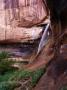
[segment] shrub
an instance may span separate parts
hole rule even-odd
[[[67,90],[67,86],[63,87],[59,90]]]
[[[0,54],[0,90],[12,90],[19,85],[18,84],[17,82],[21,81],[19,80],[23,81],[25,78],[25,80],[29,78],[31,78],[31,86],[35,86],[38,81],[43,74],[44,73],[44,69],[40,69],[32,72],[24,70],[16,70],[11,66],[16,62],[14,62],[10,60],[8,60],[8,54],[7,54],[3,52],[1,53]]]
[[[8,60],[9,55],[7,54],[9,53],[3,52],[1,53],[0,54],[0,74],[4,74],[6,72],[12,69],[14,69],[12,66],[15,62],[11,60]]]
[[[4,59],[9,57],[9,54],[6,52],[4,51],[0,53],[0,62],[3,58]]]
[[[15,90],[13,89],[19,86],[20,85],[16,82],[11,81],[13,82],[11,82],[10,81],[6,82],[1,82],[0,85],[0,90]]]

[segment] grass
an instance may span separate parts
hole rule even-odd
[[[9,82],[5,81],[7,82],[1,82],[0,85],[0,90],[13,90],[16,86],[17,88],[17,83],[15,82],[11,82],[7,81]]]
[[[45,70],[43,69],[38,69],[40,70],[36,70],[35,72],[32,72],[32,80],[31,83],[32,81],[32,86],[35,86],[43,74],[44,74]]]
[[[44,69],[39,69],[35,71],[32,72],[28,71],[21,69],[23,70],[18,70],[12,69],[14,68],[9,69],[13,62],[9,62],[7,59],[9,57],[7,53],[3,52],[1,54],[0,52],[0,90],[12,90],[19,85],[16,83],[20,80],[27,78],[31,78],[31,85],[32,87],[35,86],[38,81],[43,74],[44,73]],[[4,72],[3,75],[1,72]],[[6,59],[6,62],[5,60]]]
[[[31,76],[31,83],[32,87],[35,86],[39,79],[42,75],[44,73],[44,69],[41,69],[37,70],[33,72],[31,72],[23,70],[19,71],[7,72],[3,75],[0,75],[0,90],[14,90],[13,89],[16,85],[17,87],[16,82],[18,81],[25,78],[30,78]],[[10,84],[10,82],[11,82],[11,83]],[[14,84],[13,85],[13,83],[14,83]],[[6,89],[5,88],[6,86]]]

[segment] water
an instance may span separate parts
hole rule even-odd
[[[49,28],[50,24],[49,23],[45,26],[47,27],[45,28],[42,36],[40,41],[38,49],[37,54],[40,52],[47,42],[49,35]]]

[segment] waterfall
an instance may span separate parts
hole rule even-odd
[[[46,27],[41,38],[38,48],[37,54],[39,54],[39,53],[45,45],[47,41],[48,31],[48,29],[50,25],[50,24],[49,22],[46,26]]]

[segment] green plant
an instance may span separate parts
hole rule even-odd
[[[8,71],[12,69],[13,69],[15,68],[11,66],[15,63],[15,62],[11,60],[8,60],[9,55],[7,54],[9,53],[3,52],[1,53],[0,54],[0,74],[3,74]]]
[[[44,73],[46,71],[43,69],[39,69],[34,72],[32,72],[32,80],[31,83],[32,81],[32,86],[35,86],[36,84]]]
[[[59,90],[67,90],[67,86],[63,87]]]
[[[21,80],[25,80],[29,78],[31,78],[31,86],[35,86],[38,81],[45,71],[43,70],[45,69],[39,69],[37,70],[32,72],[28,71],[21,69],[23,70],[16,70],[11,66],[16,62],[14,62],[10,60],[8,60],[8,54],[4,52],[3,52],[1,53],[0,54],[0,90],[12,90],[16,87],[18,86],[18,82]],[[17,82],[17,83],[16,84],[16,82]]]
[[[9,54],[6,52],[4,51],[0,53],[0,62],[3,58],[4,59],[9,57]]]
[[[17,71],[19,70],[15,71],[9,71],[4,74],[5,75],[0,75],[0,90],[14,90],[12,89],[18,86],[18,83],[15,82],[19,82],[21,79],[21,81],[27,78],[30,78],[31,76],[31,86],[35,86],[38,81],[44,72],[44,69],[40,69],[32,72],[24,70],[21,70]]]
[[[45,70],[43,69],[39,69],[37,70],[32,72],[24,70],[19,71],[14,73],[12,77],[11,76],[10,80],[16,80],[14,81],[19,80],[25,78],[30,78],[31,76],[31,85],[34,86],[35,86],[38,81],[43,74],[44,74]]]
[[[15,90],[13,89],[19,86],[20,85],[16,82],[12,81],[13,82],[10,81],[6,82],[8,81],[4,82],[1,82],[0,85],[0,90]]]

